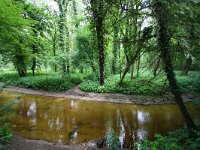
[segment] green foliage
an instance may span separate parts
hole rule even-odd
[[[0,116],[1,114],[0,119],[0,149],[3,149],[5,146],[5,144],[7,148],[8,145],[7,145],[13,138],[13,136],[11,131],[9,127],[9,124],[5,123],[5,121],[7,117],[6,117],[2,114],[8,114],[9,112],[9,116],[11,112],[12,113],[15,111],[12,111],[11,107],[17,104],[19,100],[19,97],[15,97],[15,100],[13,101],[8,102],[3,104],[3,105],[0,106]]]
[[[106,145],[108,146],[109,150],[115,150],[119,149],[120,144],[118,136],[113,132],[115,131],[111,131],[107,133],[109,134],[106,135]]]
[[[37,89],[47,91],[63,91],[68,89],[75,85],[77,85],[81,83],[83,79],[82,75],[74,74],[73,74],[69,76],[62,76],[57,74],[51,75],[43,75],[43,73],[36,73],[36,76],[30,76],[21,78],[20,79],[16,73],[3,73],[5,74],[0,74],[0,81],[2,81],[6,82],[7,85],[15,86],[27,88]],[[30,73],[29,75],[31,75]]]
[[[135,145],[135,149],[138,149],[138,147],[142,150],[180,150],[195,150],[200,149],[200,131],[194,131],[194,134],[192,135],[189,134],[187,129],[186,128],[182,128],[178,130],[173,132],[170,132],[168,136],[164,136],[157,134],[155,135],[155,139],[152,141],[150,141],[146,139],[142,140],[140,143],[136,143]]]
[[[9,143],[13,138],[13,136],[9,128],[4,125],[3,127],[0,127],[0,149],[3,149],[4,148],[4,144]]]
[[[115,77],[111,77],[106,80],[104,85],[102,86],[96,81],[89,81],[89,80],[84,82],[79,85],[81,90],[89,92],[106,93],[114,93],[133,94],[140,94],[144,95],[149,94],[161,94],[163,91],[163,81],[150,81],[150,79],[146,77],[147,78],[137,78],[133,80],[130,80],[128,75],[120,86],[118,83],[119,83],[119,76],[113,76]]]
[[[178,83],[180,87],[181,92],[184,93],[200,93],[200,73],[196,71],[192,71],[194,72],[189,72],[189,74],[187,76],[183,75],[179,72],[177,73],[177,77]]]
[[[118,84],[119,80],[119,76],[118,75],[114,76],[112,76],[106,80],[104,85],[102,87],[97,81],[93,80],[89,80],[84,82],[79,85],[81,90],[89,92],[106,93],[113,93],[134,94],[138,94],[145,95],[154,94],[152,95],[162,94],[169,91],[169,86],[164,76],[162,75],[161,75],[156,78],[152,80],[150,76],[147,74],[143,75],[143,76],[130,80],[130,75],[125,78],[124,82],[120,85]],[[190,72],[188,76],[184,76],[180,74],[182,73],[177,72],[177,79],[179,83],[182,93],[199,93],[200,85],[200,79],[199,72]]]

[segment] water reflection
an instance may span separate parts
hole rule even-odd
[[[127,147],[135,141],[142,139],[146,137],[151,138],[157,133],[165,134],[169,131],[175,130],[183,125],[184,121],[179,111],[177,106],[173,105],[155,106],[142,106],[128,105],[105,103],[79,101],[77,100],[67,100],[59,98],[53,98],[29,95],[22,95],[21,101],[16,109],[17,113],[14,119],[9,122],[15,125],[14,132],[25,138],[46,140],[61,143],[74,143],[72,144],[90,142],[103,137],[113,130],[119,138],[121,147]],[[17,94],[9,92],[3,92],[0,96],[0,100],[7,101]],[[190,112],[197,123],[200,117],[192,105],[188,105]]]
[[[37,125],[36,112],[37,107],[36,106],[36,102],[31,102],[29,108],[27,112],[27,115],[30,119],[30,123],[32,126],[36,126]]]

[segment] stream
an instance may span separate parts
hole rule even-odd
[[[10,108],[15,111],[14,112],[2,114],[1,115],[7,116],[9,123],[13,126],[12,131],[16,134],[24,138],[39,140],[44,140],[52,142],[67,144],[94,144],[94,141],[102,138],[114,131],[119,138],[121,147],[127,147],[137,141],[146,138],[152,139],[155,133],[159,133],[164,135],[181,127],[184,125],[184,120],[177,106],[178,105],[153,105],[149,106],[125,104],[121,104],[101,102],[74,100],[66,99],[25,94],[21,94],[14,92],[9,92],[3,91],[0,95],[0,106],[7,102],[15,101],[16,97],[20,97],[17,103]],[[189,112],[196,123],[200,125],[200,107],[192,104],[186,104]]]

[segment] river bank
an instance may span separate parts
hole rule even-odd
[[[101,93],[90,93],[81,91],[78,86],[76,86],[64,92],[56,92],[58,93],[53,92],[49,92],[38,90],[29,89],[17,87],[7,87],[2,90],[6,91],[15,92],[26,94],[36,95],[43,96],[55,97],[60,98],[72,99],[76,99],[89,101],[108,102],[117,103],[130,104],[145,105],[149,105],[170,104],[174,104],[176,103],[173,96],[169,93],[164,95],[159,96],[155,95],[144,96],[142,95],[129,95],[121,94]],[[197,98],[197,96],[188,94],[182,96],[185,103],[186,102],[190,102],[195,99]]]

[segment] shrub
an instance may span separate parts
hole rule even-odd
[[[42,90],[49,91],[63,91],[68,89],[75,85],[80,83],[82,79],[76,78],[57,76],[37,76],[33,77],[29,77],[19,78],[18,79],[13,81],[7,84],[20,87],[36,89]]]
[[[182,149],[191,150],[195,150],[200,149],[200,131],[195,131],[195,135],[193,136],[191,136],[186,128],[182,128],[178,130],[173,132],[170,132],[168,136],[164,136],[160,135],[159,134],[155,135],[155,139],[152,141],[145,139],[140,142],[135,144],[135,149],[138,149],[139,146],[141,150],[178,150],[184,150]]]
[[[158,94],[162,93],[163,85],[162,83],[150,82],[149,79],[139,78],[132,80],[126,78],[122,84],[120,85],[118,84],[119,80],[117,77],[111,77],[113,78],[109,78],[104,82],[106,83],[102,86],[97,82],[99,81],[91,81],[91,80],[83,82],[79,86],[81,90],[89,92],[106,93],[114,93],[133,94],[140,94],[144,95],[151,94]]]
[[[106,136],[106,145],[109,149],[110,150],[115,150],[119,149],[120,145],[120,142],[118,136],[113,132],[115,131],[110,130],[112,131],[108,132],[108,134]]]

